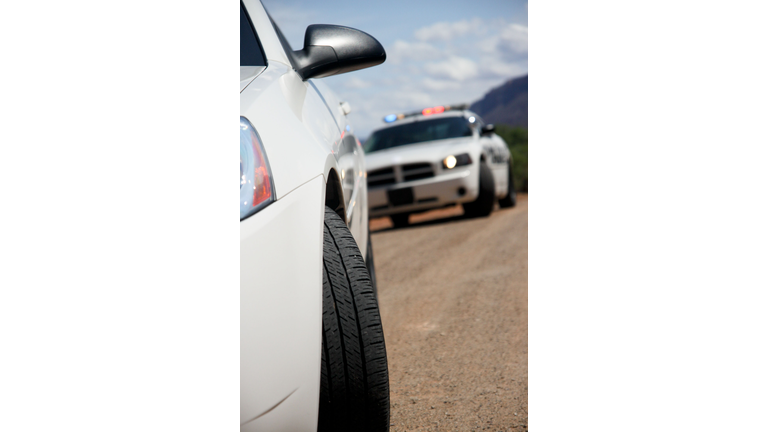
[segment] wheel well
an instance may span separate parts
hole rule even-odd
[[[340,181],[335,169],[331,169],[328,176],[328,180],[326,184],[325,205],[335,211],[346,224],[346,219],[342,189]]]

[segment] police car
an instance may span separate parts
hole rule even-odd
[[[240,39],[240,328],[241,346],[240,369],[240,431],[366,431],[383,432],[389,429],[389,385],[386,353],[375,290],[375,272],[368,228],[368,208],[363,149],[346,117],[350,109],[319,78],[378,65],[387,57],[379,42],[366,33],[343,26],[314,25],[307,27],[303,48],[294,51],[258,0],[241,0]]]
[[[370,217],[389,216],[396,227],[408,225],[410,214],[461,203],[468,217],[486,216],[491,213],[497,200],[501,208],[515,206],[516,198],[511,172],[511,156],[505,143],[494,131],[494,125],[484,123],[480,116],[468,110],[466,105],[429,107],[418,112],[388,115],[384,119],[386,126],[373,131],[365,143],[369,212]]]

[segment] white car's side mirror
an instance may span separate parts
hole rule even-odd
[[[494,124],[487,124],[481,128],[481,135],[486,136],[490,135],[495,132],[495,128]]]
[[[295,69],[302,79],[319,78],[353,71],[379,65],[385,61],[386,55],[384,48],[377,40],[367,33],[352,28],[334,25],[315,24],[309,26],[306,30],[303,49],[292,52]]]

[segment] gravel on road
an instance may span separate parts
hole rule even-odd
[[[464,219],[459,206],[410,217],[412,226],[400,229],[392,229],[388,218],[373,219],[371,225],[381,314],[388,356],[391,396],[391,431],[526,431],[528,425],[527,320],[528,226],[527,195],[520,194],[516,208],[496,210],[488,218]]]

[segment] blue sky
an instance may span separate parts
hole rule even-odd
[[[421,1],[395,1],[369,2],[340,0],[320,1],[294,0],[261,0],[295,49],[302,49],[305,28],[311,24],[339,24],[360,29],[376,37],[388,52],[385,64],[368,69],[322,79],[353,107],[349,119],[360,137],[365,137],[375,128],[383,125],[382,118],[391,113],[419,110],[429,106],[476,101],[492,88],[514,77],[528,73],[528,19],[527,0]]]

